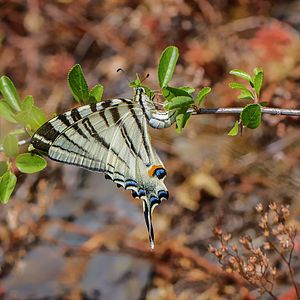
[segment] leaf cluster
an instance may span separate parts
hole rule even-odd
[[[169,46],[163,51],[159,61],[158,70],[158,78],[160,87],[163,95],[166,100],[165,108],[168,110],[176,110],[176,128],[177,132],[181,132],[186,125],[192,113],[189,109],[194,107],[196,102],[200,108],[200,106],[204,98],[210,93],[211,89],[210,87],[205,87],[200,90],[197,95],[194,101],[193,95],[196,90],[192,87],[187,86],[177,87],[173,87],[169,85],[171,80],[178,60],[179,54],[177,47],[173,46]]]
[[[101,101],[103,94],[103,87],[101,84],[97,84],[90,90],[89,91],[88,86],[81,67],[78,63],[76,65],[72,67],[68,74],[68,78],[67,79],[69,87],[74,98],[78,103],[83,104],[95,103]]]
[[[22,138],[30,136],[46,121],[46,117],[43,111],[34,104],[34,100],[31,95],[26,96],[22,101],[12,81],[6,76],[2,76],[0,79],[0,91],[3,97],[0,101],[0,117],[13,124],[18,129],[13,129],[4,136],[1,142],[3,151],[5,155],[6,160],[0,161],[0,201],[3,203],[7,203],[16,185],[17,179],[13,171],[15,168],[24,173],[35,173],[45,168],[47,164],[45,160],[41,156],[28,152],[19,154],[20,151],[18,142],[19,138]]]
[[[3,97],[0,101],[0,117],[18,127],[6,134],[1,142],[3,151],[5,155],[6,160],[0,161],[0,201],[4,204],[8,202],[17,182],[17,178],[13,171],[15,168],[21,172],[29,174],[38,172],[44,169],[47,165],[46,160],[40,155],[31,151],[33,147],[29,146],[28,152],[21,153],[18,141],[22,138],[27,138],[32,136],[36,130],[42,126],[47,120],[44,112],[34,104],[34,99],[31,95],[26,96],[22,101],[12,81],[6,76],[0,77],[0,91]],[[78,64],[72,67],[68,75],[68,84],[75,100],[81,104],[100,102],[103,94],[103,87],[100,83],[96,85],[89,91],[81,66]]]
[[[239,119],[234,125],[227,135],[233,136],[237,135],[239,130],[239,125],[248,128],[252,129],[256,129],[261,123],[262,113],[261,108],[267,104],[259,101],[259,99],[264,77],[263,69],[259,68],[255,68],[253,71],[253,76],[241,70],[235,69],[230,71],[229,73],[246,81],[248,86],[237,82],[233,82],[229,83],[229,87],[233,89],[239,90],[240,94],[239,93],[238,99],[243,100],[249,100],[254,103],[247,104],[243,109],[240,115]]]

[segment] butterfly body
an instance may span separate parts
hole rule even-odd
[[[73,109],[52,119],[39,128],[32,138],[31,142],[34,147],[46,154],[53,160],[85,168],[92,171],[103,172],[106,178],[113,180],[116,184],[132,191],[133,196],[143,200],[144,214],[152,249],[154,246],[154,236],[152,222],[152,214],[154,207],[169,196],[167,189],[163,182],[166,175],[166,171],[160,159],[151,144],[147,124],[155,128],[165,128],[171,126],[175,120],[175,112],[158,111],[154,104],[146,94],[143,88],[136,88],[136,93],[133,99],[118,98],[90,104]]]

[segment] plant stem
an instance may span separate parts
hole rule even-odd
[[[18,141],[18,146],[22,146],[28,144],[30,141],[30,139],[26,139]],[[3,146],[0,145],[0,152],[3,152],[4,151]]]
[[[291,259],[292,253],[294,249],[294,242],[292,242],[293,246],[291,250],[289,259],[288,261],[285,257],[277,248],[271,241],[268,241],[275,252],[279,255],[286,265],[287,265],[290,277],[293,287],[294,287],[297,298],[298,299],[300,300],[300,296],[298,286],[295,279],[294,272],[291,265]]]
[[[272,299],[278,300],[278,298],[271,292],[273,291],[268,291],[267,289],[267,293],[272,297]]]
[[[243,108],[236,108],[232,107],[234,108],[201,108],[196,111],[194,110],[188,110],[188,112],[192,112],[194,115],[207,114],[239,114],[242,112]],[[263,114],[280,115],[296,116],[300,116],[300,109],[271,108],[267,107],[263,107],[262,106],[261,111]]]
[[[195,107],[194,109],[190,108],[187,112],[189,112],[193,114],[194,115],[209,114],[239,114],[242,112],[243,108],[199,108],[198,111]],[[300,116],[300,109],[296,109],[274,108],[262,107],[261,110],[263,114],[278,115],[296,116]],[[30,140],[23,140],[18,142],[19,146],[22,145],[29,143]],[[0,144],[0,152],[4,151],[3,150],[3,146],[2,148]]]

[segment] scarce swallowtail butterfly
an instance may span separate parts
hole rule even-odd
[[[113,181],[118,185],[132,191],[132,196],[142,199],[145,221],[147,226],[151,249],[154,249],[154,234],[152,222],[152,210],[165,199],[169,197],[168,191],[163,181],[166,175],[166,170],[158,155],[152,146],[147,128],[147,124],[154,128],[167,128],[175,122],[176,116],[176,111],[163,111],[157,110],[153,102],[147,95],[143,87],[136,87],[134,99],[118,98],[82,106],[55,117],[41,126],[33,136],[31,142],[34,148],[48,155],[53,160],[81,167],[90,170],[105,173],[105,177]]]

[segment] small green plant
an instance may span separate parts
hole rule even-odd
[[[2,76],[0,79],[0,91],[3,97],[0,101],[0,117],[19,128],[17,129],[13,129],[2,138],[2,148],[7,160],[0,161],[0,201],[4,204],[8,202],[11,195],[16,185],[17,179],[13,171],[15,167],[20,171],[24,173],[32,173],[37,172],[46,167],[47,163],[42,157],[26,152],[28,153],[19,154],[20,150],[18,144],[18,140],[32,135],[46,120],[45,113],[34,104],[34,100],[32,96],[26,96],[22,101],[12,81],[6,76]]]
[[[193,98],[193,94],[196,90],[192,87],[185,86],[181,87],[176,87],[168,86],[172,78],[177,62],[179,55],[178,50],[175,46],[170,46],[165,49],[162,53],[159,64],[158,69],[158,76],[160,88],[162,89],[162,93],[166,101],[165,107],[167,110],[171,110],[176,109],[177,113],[176,118],[176,128],[177,132],[181,132],[186,125],[192,113],[192,112],[189,110],[195,106],[195,102],[200,106],[204,98],[208,95],[212,88],[204,87],[197,95],[196,102]]]
[[[239,94],[238,99],[243,100],[249,100],[253,102],[245,106],[240,114],[239,121],[236,121],[234,125],[230,131],[229,131],[228,135],[233,136],[237,136],[239,129],[239,125],[247,128],[254,129],[258,127],[261,123],[262,113],[261,108],[267,103],[261,103],[259,99],[264,77],[263,69],[259,68],[254,68],[252,76],[244,71],[235,69],[230,71],[230,74],[243,79],[247,81],[248,87],[243,84],[235,82],[231,82],[229,85],[232,89],[236,89],[240,91],[240,96]]]

